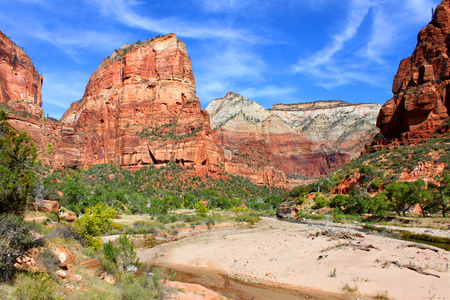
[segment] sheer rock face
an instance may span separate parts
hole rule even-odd
[[[55,157],[62,158],[61,153],[56,154],[53,150],[49,150],[55,142],[58,137],[59,127],[58,123],[53,121],[44,121],[44,113],[41,107],[42,103],[42,90],[43,76],[38,73],[30,59],[24,51],[14,43],[0,31],[0,102],[5,103],[4,109],[9,113],[10,117],[8,121],[15,130],[20,131],[26,131],[31,136],[35,143],[38,151],[39,159],[49,164]]]
[[[254,102],[234,93],[228,93],[225,97],[211,101],[206,109],[210,115],[212,129],[220,144],[225,150],[225,168],[229,170],[238,170],[235,164],[246,165],[242,168],[245,174],[239,173],[255,182],[261,182],[265,173],[260,170],[271,170],[272,174],[280,174],[272,178],[279,181],[284,177],[280,173],[307,176],[319,176],[324,175],[350,161],[350,155],[330,147],[325,143],[313,141],[297,130],[274,110],[268,110]],[[282,180],[279,184],[285,184]]]
[[[41,98],[42,96],[41,92],[42,88],[43,78],[36,70],[30,59],[24,51],[14,43],[0,31],[0,102],[6,102],[16,112],[29,115],[38,118],[43,118],[43,114]]]
[[[67,163],[72,166],[83,167],[100,163],[111,163],[133,169],[150,164],[163,165],[173,160],[187,166],[191,166],[200,172],[216,173],[224,155],[211,133],[208,114],[200,109],[200,103],[195,91],[195,83],[190,61],[184,43],[178,40],[174,33],[160,38],[124,46],[102,62],[100,66],[92,75],[81,100],[72,104],[61,120],[64,125],[62,132],[62,142],[71,153]]]
[[[424,138],[428,138],[442,125],[444,121],[449,119],[450,101],[450,64],[449,60],[450,24],[450,0],[445,0],[437,7],[431,23],[421,30],[418,36],[418,43],[412,56],[402,60],[397,73],[394,78],[392,90],[395,96],[382,107],[377,120],[377,125],[381,130],[381,134],[387,137],[395,136],[402,140],[409,140],[410,143],[417,142]]]
[[[317,102],[294,104],[280,104],[272,106],[270,111],[278,116],[297,132],[301,133],[307,138],[317,143],[323,144],[329,147],[343,152],[349,154],[352,159],[358,157],[364,148],[378,132],[378,130],[375,125],[377,116],[381,107],[381,104],[356,104],[340,101],[317,101]]]

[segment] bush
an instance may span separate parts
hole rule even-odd
[[[343,206],[345,204],[347,196],[340,194],[339,194],[335,196],[331,199],[331,201],[329,205],[332,208],[339,208]]]
[[[110,266],[111,263],[116,266],[119,265],[121,269],[124,273],[129,265],[137,266],[139,263],[132,239],[127,236],[128,235],[122,234],[117,240],[115,244],[113,242],[109,241],[103,245],[103,253],[106,260],[109,261],[108,269],[113,270],[117,269],[113,266]]]
[[[79,240],[80,238],[79,234],[77,233],[72,225],[68,225],[64,226],[59,226],[53,229],[47,236],[48,239],[51,239],[58,238],[70,241],[71,240]]]
[[[256,215],[252,214],[243,214],[241,215],[236,217],[236,221],[239,222],[247,222],[252,225],[260,220],[260,217]]]
[[[21,280],[20,280],[15,292],[16,299],[24,299],[22,300],[35,299],[49,300],[56,299],[62,299],[56,294],[61,294],[54,288],[58,286],[58,283],[53,280],[48,274],[44,273],[37,273],[30,276],[25,277]]]
[[[194,205],[196,213],[202,216],[205,216],[209,211],[205,204],[200,200]]]
[[[77,220],[74,224],[75,229],[82,239],[84,243],[91,247],[95,249],[100,249],[101,245],[100,234],[110,231],[112,228],[112,218],[116,215],[116,211],[112,208],[103,203],[100,203],[95,206],[90,208],[87,208],[85,214],[79,218]]]
[[[25,224],[20,217],[12,215],[0,215],[0,281],[9,281],[13,274],[14,270],[14,264],[17,258],[23,256],[28,249],[35,247],[41,246],[45,243],[43,239],[33,239],[31,234],[29,225]]]
[[[137,256],[132,239],[130,238],[126,235],[122,235],[118,238],[117,243],[117,262],[120,264],[124,271],[125,271],[127,267],[131,265],[135,266],[137,265],[139,261],[137,257]]]
[[[115,264],[117,263],[118,251],[118,250],[113,244],[111,241],[108,241],[108,243],[103,244],[103,253],[106,259],[114,263]]]
[[[324,207],[327,206],[328,203],[326,198],[323,196],[319,196],[317,193],[316,195],[313,200],[314,200],[315,204],[314,203],[313,209],[319,209]]]

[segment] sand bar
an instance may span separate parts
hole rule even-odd
[[[147,249],[142,248],[137,251],[140,259],[159,265],[177,268],[183,267],[187,270],[205,270],[252,282],[297,289],[301,288],[324,292],[324,299],[328,299],[326,293],[342,293],[344,285],[351,289],[357,288],[357,292],[351,294],[369,298],[384,294],[393,299],[450,299],[449,252],[441,249],[432,247],[421,249],[414,243],[388,238],[373,234],[357,232],[353,229],[336,229],[336,233],[342,230],[346,233],[359,235],[362,237],[343,238],[339,239],[315,234],[323,231],[320,227],[302,224],[289,223],[269,218],[264,218],[254,226],[238,225],[231,227],[213,228],[197,235]],[[415,269],[433,275],[427,275],[413,270]]]

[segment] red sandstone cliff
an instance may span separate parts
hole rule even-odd
[[[398,71],[394,78],[392,90],[394,97],[385,104],[380,111],[377,121],[377,126],[381,129],[381,134],[389,138],[378,143],[388,143],[390,139],[394,138],[404,143],[417,143],[424,138],[428,138],[449,118],[450,104],[450,63],[449,59],[450,49],[450,0],[444,0],[436,9],[432,20],[429,25],[422,29],[418,35],[418,42],[413,54],[409,57],[401,61]]]
[[[178,40],[174,33],[166,36],[130,45],[125,45],[103,61],[100,66],[92,75],[81,100],[72,104],[68,111],[62,117],[61,147],[65,149],[65,166],[76,167],[86,167],[93,164],[109,163],[133,169],[149,164],[162,165],[174,160],[185,166],[191,166],[201,172],[217,172],[224,155],[211,132],[208,113],[200,109],[200,103],[195,91],[195,83],[190,61],[184,43]]]
[[[1,108],[6,110],[10,115],[9,123],[18,131],[26,131],[32,138],[36,144],[38,152],[39,159],[49,164],[55,161],[55,159],[62,159],[62,153],[57,149],[53,149],[54,145],[57,144],[59,128],[59,123],[44,118],[44,113],[41,107],[42,89],[43,77],[36,70],[33,64],[26,53],[0,31],[0,100],[3,104]]]
[[[24,51],[13,43],[13,42],[0,31],[0,102],[6,102],[15,112],[39,118],[43,118],[43,111],[41,108],[41,93],[43,78],[36,70],[30,59]]]

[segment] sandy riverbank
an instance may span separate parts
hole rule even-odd
[[[342,293],[342,287],[357,288],[357,292],[367,298],[385,294],[392,299],[450,299],[449,252],[441,249],[419,249],[414,243],[363,233],[361,237],[335,239],[324,236],[316,236],[317,227],[300,224],[288,223],[269,218],[265,218],[252,227],[239,225],[231,227],[214,228],[198,235],[148,249],[138,249],[139,259],[163,266],[198,270],[202,269],[236,278],[258,283],[336,293]],[[407,268],[398,266],[408,266],[434,274],[441,278],[422,274]],[[352,229],[344,229],[349,233],[357,233]]]

